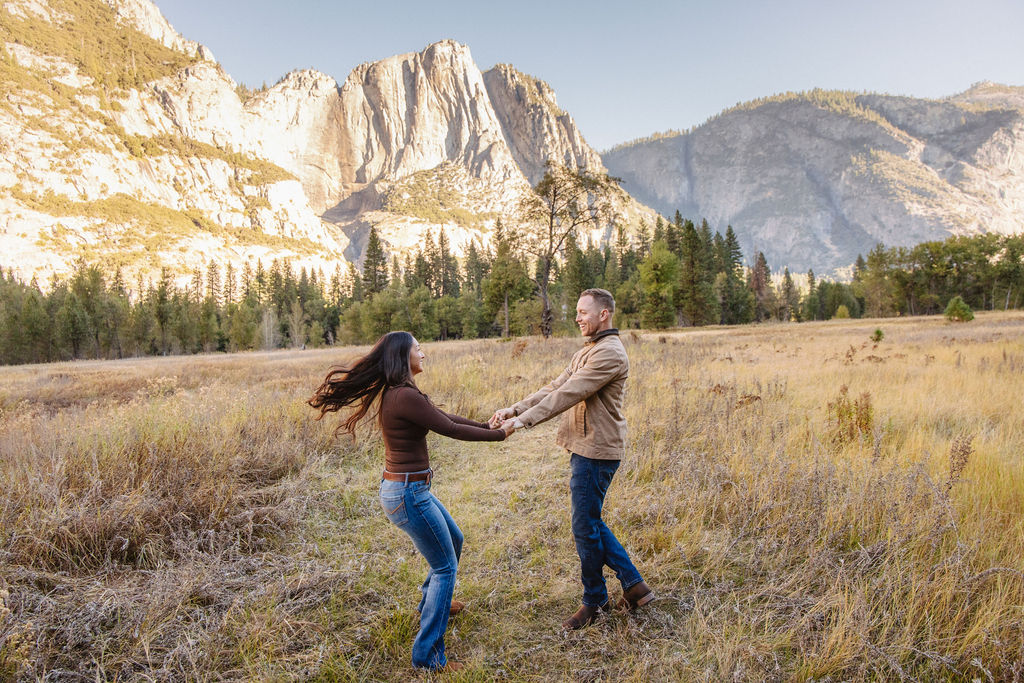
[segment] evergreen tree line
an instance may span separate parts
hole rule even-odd
[[[498,223],[489,248],[470,242],[461,262],[455,257],[444,231],[426,235],[422,245],[403,259],[389,257],[375,230],[370,231],[362,272],[351,264],[328,275],[320,271],[294,270],[288,259],[238,268],[211,262],[184,286],[176,286],[166,268],[155,281],[125,281],[120,270],[108,275],[96,264],[79,263],[68,277],[54,279],[45,293],[35,279],[27,284],[0,268],[0,362],[7,364],[62,360],[368,343],[390,329],[407,329],[423,340],[537,334],[541,331],[542,307],[537,295],[540,264],[527,258],[516,243],[516,235]],[[748,268],[731,225],[723,235],[677,214],[672,221],[657,220],[652,231],[642,224],[630,236],[620,227],[608,245],[582,244],[571,234],[557,262],[549,291],[556,332],[574,333],[575,300],[582,289],[601,286],[616,295],[618,327],[663,328],[682,325],[740,324],[770,320],[791,321],[941,312],[950,299],[959,294],[974,309],[1018,308],[1024,289],[1024,237],[959,237],[903,249],[878,246],[857,262],[851,284],[819,280],[810,271],[802,294],[787,269],[776,279],[759,251]]]
[[[941,313],[954,297],[959,296],[974,310],[1003,310],[1019,308],[1024,300],[1024,235],[1009,235],[984,234],[969,237],[964,236],[952,237],[945,240],[924,242],[913,247],[886,247],[879,243],[865,258],[858,257],[854,270],[853,287],[863,305],[865,316],[920,315]]]

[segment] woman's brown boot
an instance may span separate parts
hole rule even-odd
[[[603,605],[597,606],[591,606],[583,605],[571,616],[562,623],[563,630],[579,630],[589,625],[594,622],[601,611],[609,611],[611,602],[607,601]]]

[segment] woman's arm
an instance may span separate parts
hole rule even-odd
[[[465,423],[456,422],[453,418],[433,405],[421,392],[411,388],[403,388],[396,406],[401,417],[429,430],[448,437],[466,441],[500,441],[505,439],[505,432],[499,429],[490,429],[486,424],[469,422]]]
[[[441,411],[445,415],[454,422],[458,424],[473,426],[486,429],[489,429],[489,425],[484,422],[478,422],[462,416]]]

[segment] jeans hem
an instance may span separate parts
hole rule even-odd
[[[641,578],[636,579],[636,581],[632,582],[628,585],[624,584],[622,585],[623,589],[623,591],[627,591],[628,590],[634,586],[639,584],[643,582],[642,576]]]

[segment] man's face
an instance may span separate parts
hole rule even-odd
[[[609,314],[606,309],[601,309],[592,296],[588,295],[584,295],[579,298],[576,310],[577,314],[575,320],[581,331],[581,335],[587,337],[591,336],[601,329]]]

